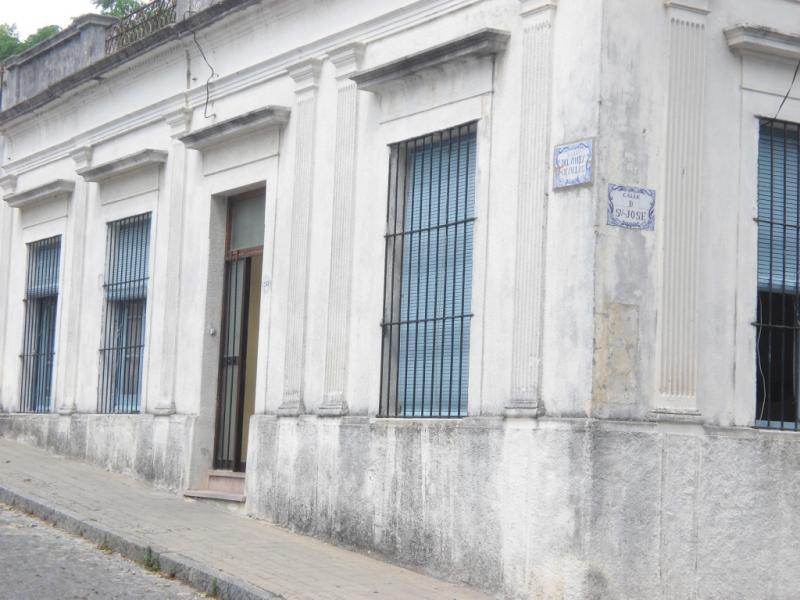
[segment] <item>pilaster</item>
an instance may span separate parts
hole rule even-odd
[[[297,98],[296,117],[296,135],[290,245],[285,357],[284,369],[285,377],[283,398],[278,410],[279,414],[289,416],[305,413],[305,405],[303,396],[306,341],[309,251],[310,243],[310,228],[313,194],[313,176],[318,82],[322,64],[320,59],[308,59],[289,67],[289,74],[295,82]]]
[[[547,206],[549,183],[547,174],[552,75],[552,23],[556,7],[555,2],[538,0],[534,2],[529,0],[521,3],[524,24],[523,37],[521,114],[516,236],[513,334],[512,341],[511,396],[505,411],[507,416],[538,416],[541,411],[542,342]]]
[[[168,232],[166,263],[166,278],[163,302],[160,307],[164,314],[160,377],[158,393],[150,412],[156,415],[167,416],[175,413],[175,374],[177,370],[179,315],[182,281],[181,270],[185,205],[185,180],[186,146],[177,139],[188,132],[191,122],[191,111],[183,108],[165,115],[164,119],[170,128],[171,142],[169,161],[169,195],[166,213],[166,225]]]
[[[657,386],[653,416],[659,419],[695,419],[699,417],[696,392],[697,346],[697,255],[701,194],[702,150],[702,113],[705,61],[705,25],[708,6],[706,0],[683,0],[679,2],[669,0],[665,3],[669,24],[669,54],[664,202],[661,211],[661,221],[658,227],[661,265],[657,345]]]
[[[326,362],[323,400],[317,413],[324,416],[347,415],[348,409],[345,393],[349,343],[348,336],[350,325],[352,281],[354,212],[357,140],[358,106],[357,86],[349,77],[359,69],[364,49],[362,44],[353,42],[330,53],[329,58],[335,66],[338,85],[337,98],[337,115],[335,139],[333,209],[326,347]]]
[[[66,309],[66,325],[65,329],[67,356],[71,357],[70,365],[82,364],[80,357],[81,350],[80,333],[82,318],[82,310],[84,279],[84,259],[87,225],[89,185],[82,177],[76,177],[67,233],[67,243],[70,249],[63,272],[67,280],[68,292],[62,300],[63,305]],[[63,392],[60,404],[56,409],[59,414],[68,415],[77,411],[76,400],[80,392],[77,369],[65,367]],[[93,146],[82,146],[72,151],[70,155],[75,165],[76,172],[90,168],[92,163]],[[67,361],[58,361],[66,365]]]
[[[8,290],[11,265],[12,231],[13,211],[3,203],[0,207],[0,285],[2,290]],[[5,353],[6,334],[8,318],[9,293],[0,293],[0,356]],[[0,177],[0,190],[5,198],[15,192],[17,178],[11,174]],[[4,381],[3,372],[6,360],[0,357],[0,412],[12,409],[6,402],[10,403],[11,399],[6,400],[3,396],[3,389],[2,382]]]

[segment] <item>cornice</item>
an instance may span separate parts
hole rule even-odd
[[[28,155],[20,159],[10,161],[2,166],[6,173],[18,175],[63,158],[67,157],[74,146],[74,140],[66,140]]]
[[[9,207],[23,209],[73,194],[75,184],[72,180],[58,179],[25,191],[5,195],[4,198]]]
[[[271,127],[279,127],[284,125],[289,121],[290,109],[278,106],[270,106],[249,112],[178,137],[177,139],[185,144],[187,148],[201,150],[209,146],[234,139],[255,131]]]
[[[94,167],[89,167],[77,170],[77,174],[84,178],[87,182],[102,182],[114,177],[119,176],[143,167],[154,165],[160,165],[166,162],[167,157],[167,153],[163,151],[151,149],[146,149],[136,153],[113,160]]]
[[[769,27],[747,24],[740,24],[724,29],[729,49],[740,54],[757,54],[765,56],[783,58],[794,60],[800,60],[800,34],[783,32]]]
[[[377,41],[477,3],[482,0],[416,0],[418,1],[349,28],[344,29],[305,45],[303,49],[306,57],[325,55],[348,42],[359,40],[365,44]],[[290,49],[282,53],[229,75],[224,75],[210,84],[210,100],[214,101],[277,77],[285,76],[289,65],[297,61],[297,49]],[[206,86],[198,86],[189,92],[189,107],[196,108],[203,105],[206,99]]]
[[[75,135],[72,139],[59,143],[3,165],[7,173],[21,174],[57,160],[69,157],[70,151],[77,146],[97,145],[130,131],[147,126],[164,119],[165,113],[187,106],[191,109],[202,107],[206,99],[206,85],[200,85],[186,92],[181,92]],[[408,5],[324,37],[302,46],[305,57],[325,55],[355,39],[367,43],[383,39],[477,3],[482,0],[418,0]],[[223,76],[210,83],[210,100],[215,101],[249,89],[255,86],[287,74],[287,67],[296,62],[298,57],[298,50],[293,48],[265,60]],[[51,108],[45,106],[10,120],[4,127],[13,136],[19,128],[34,122],[44,113],[50,114]],[[64,100],[57,110],[61,110],[65,116],[81,101],[79,94],[86,92],[86,88]],[[168,51],[164,49],[154,51],[160,55]]]
[[[415,74],[424,69],[430,69],[460,60],[497,54],[505,49],[510,36],[508,32],[490,28],[486,28],[387,63],[364,70],[351,76],[359,88],[368,91],[378,91],[387,84]]]

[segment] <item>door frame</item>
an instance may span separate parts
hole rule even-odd
[[[242,460],[241,452],[244,423],[245,390],[247,366],[247,350],[252,272],[251,258],[255,256],[263,256],[264,245],[232,250],[230,249],[232,228],[232,206],[237,197],[233,195],[226,198],[226,221],[223,281],[223,300],[221,310],[221,320],[219,354],[217,364],[217,379],[216,412],[214,424],[214,448],[211,466],[215,469],[229,469],[236,472],[244,472],[246,468],[246,460]],[[244,307],[241,318],[238,355],[239,363],[238,383],[235,402],[237,406],[234,432],[235,436],[233,457],[230,465],[221,465],[219,460],[221,437],[220,423],[225,401],[223,387],[225,379],[223,372],[225,356],[225,348],[228,335],[229,284],[230,280],[229,273],[230,265],[240,260],[245,260],[245,278],[242,291],[242,300]],[[265,189],[261,188],[265,203],[266,199]]]

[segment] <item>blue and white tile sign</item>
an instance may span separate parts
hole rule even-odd
[[[607,224],[630,229],[654,230],[656,194],[655,190],[615,184],[608,184],[608,213]]]
[[[593,140],[590,139],[556,146],[554,150],[554,188],[556,189],[585,184],[591,184],[593,180]]]

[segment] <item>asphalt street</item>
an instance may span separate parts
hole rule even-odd
[[[147,571],[142,567],[117,555],[106,552],[85,540],[57,529],[42,521],[29,517],[0,504],[0,600],[137,599],[199,599],[204,597],[181,583]]]

